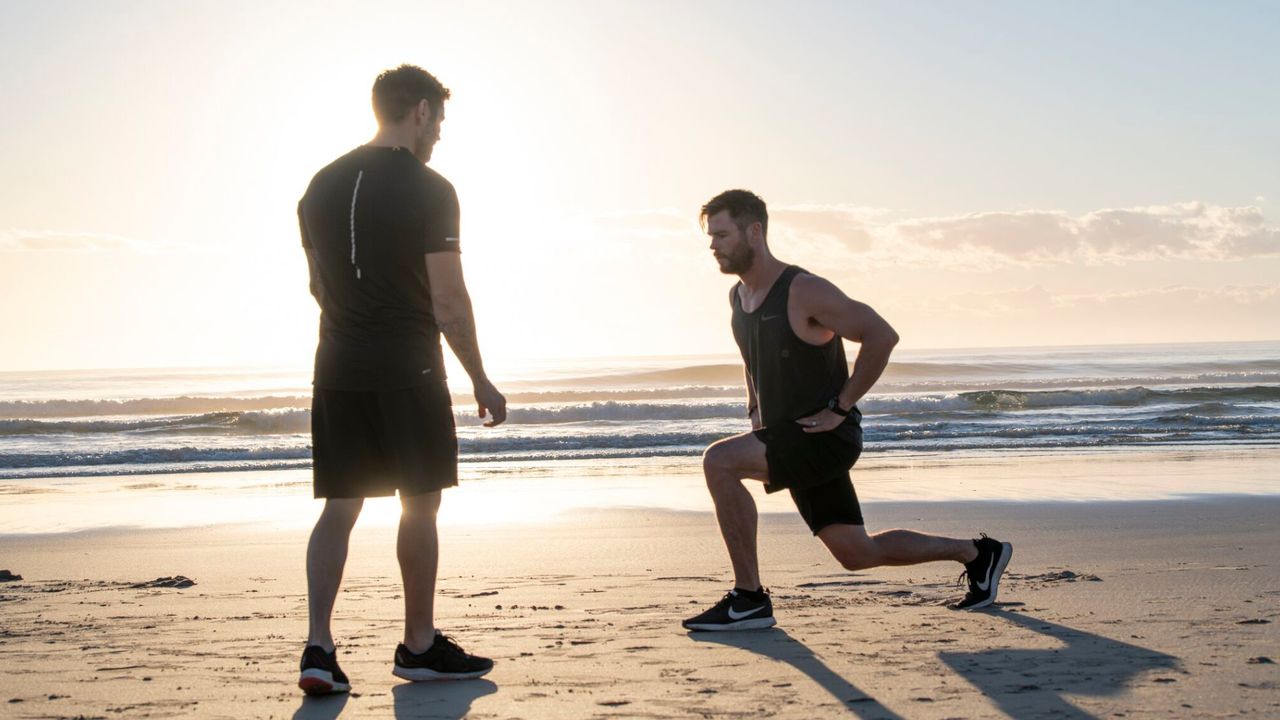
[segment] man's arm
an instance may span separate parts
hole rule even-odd
[[[879,378],[888,364],[890,356],[899,339],[898,333],[868,305],[851,299],[830,282],[816,276],[808,275],[799,277],[793,282],[791,301],[815,323],[841,337],[860,344],[851,376],[838,394],[838,402],[841,409],[850,409],[866,394]],[[828,410],[823,411],[797,421],[810,431],[818,432],[833,429],[845,418]]]
[[[747,390],[747,401],[748,415],[753,430],[758,430],[761,426],[761,418],[758,401],[755,391],[753,379],[748,368],[744,367],[744,378]]]
[[[297,207],[297,215],[302,245],[306,255],[310,279],[309,288],[311,293],[317,302],[323,308],[324,289],[314,248],[310,239],[303,211],[303,201],[299,200]]]
[[[506,418],[506,400],[486,377],[479,348],[471,302],[463,276],[460,254],[455,252],[433,252],[425,255],[427,272],[434,315],[439,328],[472,381],[480,417],[491,412],[491,418],[485,425],[491,427],[502,423]]]
[[[323,306],[325,292],[322,280],[319,271],[318,263],[315,257],[315,250],[308,246],[305,250],[308,266],[310,279],[309,286],[310,292],[321,307]]]

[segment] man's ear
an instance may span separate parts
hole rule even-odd
[[[429,101],[425,98],[420,100],[416,109],[416,118],[420,124],[427,124],[431,119],[432,112]]]

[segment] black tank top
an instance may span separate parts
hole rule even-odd
[[[789,291],[794,277],[807,271],[793,265],[787,267],[774,283],[761,305],[752,313],[743,309],[738,290],[741,282],[734,286],[730,294],[733,333],[753,382],[763,427],[769,427],[789,423],[825,408],[829,400],[837,395],[849,377],[848,366],[841,337],[837,335],[823,345],[813,345],[799,338],[792,329],[788,317]],[[834,432],[847,429],[856,431],[861,416],[855,407],[846,422]]]

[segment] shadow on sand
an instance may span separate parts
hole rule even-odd
[[[998,612],[987,613],[992,617],[1051,637],[1063,643],[1063,647],[1040,649],[999,648],[977,652],[941,652],[938,658],[989,698],[1007,715],[1017,718],[1049,717],[1081,720],[1095,717],[1068,702],[1064,694],[1098,697],[1117,695],[1127,690],[1138,675],[1149,671],[1178,669],[1179,661],[1173,656],[1018,613]],[[688,633],[692,639],[740,648],[789,665],[804,673],[856,716],[864,718],[901,718],[827,666],[811,649],[779,628],[763,632]]]
[[[774,628],[766,631],[720,632],[690,632],[689,637],[695,641],[716,643],[747,650],[771,659],[789,664],[809,677],[846,708],[850,714],[867,719],[902,720],[900,716],[886,708],[873,698],[833,671],[805,644],[789,635],[785,630]]]
[[[1002,711],[1015,718],[1045,717],[1082,719],[1095,717],[1069,703],[1062,694],[1101,697],[1121,694],[1140,673],[1156,670],[1173,670],[1179,667],[1179,659],[1152,650],[1081,631],[1023,614],[997,611],[989,615],[1063,642],[1063,647],[1043,649],[995,649],[977,652],[941,652],[940,659],[994,701]]]
[[[301,704],[292,717],[292,720],[335,720],[345,707],[349,699],[349,695],[344,693],[330,695],[316,696],[304,696]]]
[[[394,686],[392,690],[394,701],[394,717],[399,720],[430,718],[451,720],[463,717],[470,711],[472,704],[476,699],[497,692],[497,685],[489,680],[470,680],[418,683],[409,682]]]
[[[453,682],[403,683],[393,687],[394,717],[398,720],[416,719],[453,720],[463,717],[469,713],[473,702],[478,698],[496,692],[497,685],[487,680],[467,680]],[[327,696],[305,697],[300,707],[294,714],[292,720],[335,720],[341,714],[348,702],[349,697],[346,693]]]

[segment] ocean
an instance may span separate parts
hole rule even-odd
[[[1280,444],[1280,342],[1245,343],[900,351],[872,392],[862,402],[867,452],[895,456],[962,456],[985,453],[1066,452],[1076,448],[1125,450],[1167,446],[1258,446]],[[300,469],[310,467],[310,368],[225,368],[213,369],[48,371],[0,373],[0,479],[12,486],[37,479]],[[633,358],[530,363],[494,377],[511,406],[507,424],[495,429],[481,428],[463,375],[451,376],[463,467],[598,461],[617,469],[665,458],[694,460],[710,441],[747,430],[741,362],[725,356]]]

